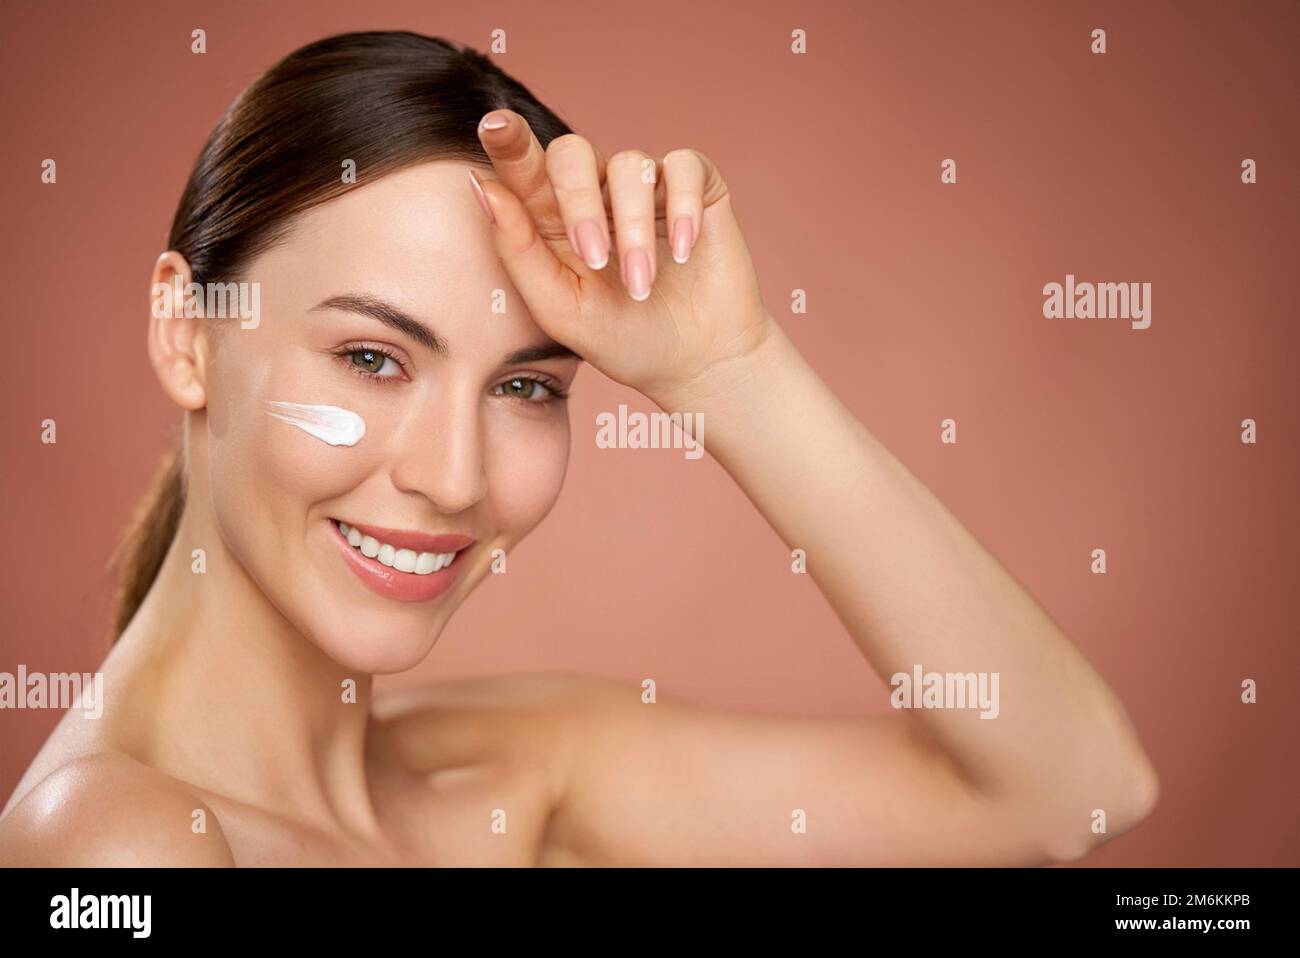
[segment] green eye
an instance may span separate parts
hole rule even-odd
[[[553,385],[540,379],[529,376],[519,376],[506,381],[495,387],[494,393],[536,405],[543,405],[558,399],[562,399],[568,394],[558,385]]]
[[[523,400],[530,400],[541,385],[537,380],[524,378],[515,378],[503,384],[503,388],[507,394]]]
[[[374,375],[379,374],[390,359],[387,355],[376,350],[368,349],[362,349],[351,351],[350,356],[354,365],[365,372]]]

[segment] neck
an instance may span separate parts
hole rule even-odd
[[[377,829],[366,772],[366,741],[372,692],[370,675],[349,673],[300,633],[269,601],[226,547],[209,514],[193,506],[206,498],[190,496],[174,542],[146,599],[104,666],[107,709],[128,727],[127,737],[143,760],[178,778],[217,794],[325,829],[373,834]],[[206,550],[206,572],[196,573],[192,553],[198,547]]]

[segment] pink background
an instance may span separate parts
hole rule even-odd
[[[102,567],[179,415],[160,392],[144,351],[148,278],[199,145],[235,94],[277,58],[311,39],[356,29],[411,29],[487,49],[491,29],[506,29],[510,50],[497,61],[604,151],[697,147],[714,158],[729,181],[771,311],[844,400],[1043,603],[1121,695],[1160,771],[1163,800],[1150,820],[1089,858],[1085,865],[1297,865],[1298,536],[1295,267],[1300,191],[1296,186],[1299,5],[1292,3],[707,3],[348,3],[301,4],[7,3],[1,43],[6,330],[0,504],[0,671],[94,671],[106,645],[111,589]],[[829,715],[887,711],[887,693],[807,578],[790,574],[788,551],[713,461],[685,461],[680,450],[597,450],[595,414],[647,402],[584,368],[571,404],[575,439],[568,484],[553,514],[473,596],[420,669],[380,681],[398,685],[485,672],[571,669],[658,682],[661,693],[741,709]],[[1081,281],[1152,282],[1153,325],[1042,318],[1042,286],[1070,272]],[[6,797],[59,716],[51,711],[0,712],[0,792]],[[959,445],[940,445],[939,422],[958,420]],[[1259,704],[1240,705],[1240,682],[1259,680]],[[790,290],[807,290],[809,313],[789,315]],[[1089,573],[1091,549],[1107,549],[1109,574]],[[808,31],[808,55],[789,53],[791,29]],[[1109,53],[1089,53],[1089,32],[1107,29]],[[1258,445],[1238,441],[1243,418],[1258,420]],[[58,185],[40,184],[40,162],[58,160]],[[207,55],[189,53],[192,28],[208,31]],[[1258,185],[1239,182],[1244,157],[1259,162]],[[943,159],[958,161],[958,185],[939,184]],[[58,420],[58,445],[39,443],[44,418]]]

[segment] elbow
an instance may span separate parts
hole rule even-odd
[[[1134,817],[1129,827],[1140,823],[1153,813],[1158,804],[1160,796],[1160,781],[1153,765],[1145,757],[1141,764],[1141,768],[1132,805]]]
[[[1086,822],[1057,835],[1054,841],[1050,842],[1045,856],[1048,864],[1070,864],[1080,861],[1109,840],[1132,829],[1149,817],[1158,805],[1161,787],[1158,774],[1145,755],[1130,766],[1127,780],[1122,788],[1116,788],[1106,804],[1089,808]]]

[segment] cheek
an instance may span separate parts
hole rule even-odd
[[[568,416],[561,410],[558,414],[535,418],[506,411],[495,417],[485,439],[485,465],[494,519],[499,530],[516,542],[534,528],[548,513],[559,495],[567,468],[570,440]]]
[[[309,524],[311,506],[352,489],[371,466],[366,457],[376,444],[365,439],[353,446],[330,445],[293,424],[270,414],[274,410],[286,415],[286,410],[266,403],[334,404],[359,414],[369,429],[370,417],[328,382],[315,382],[321,377],[306,367],[295,369],[282,361],[262,371],[245,371],[215,381],[208,412],[208,470],[211,497],[219,526],[233,543],[272,542],[277,549],[301,538]]]

